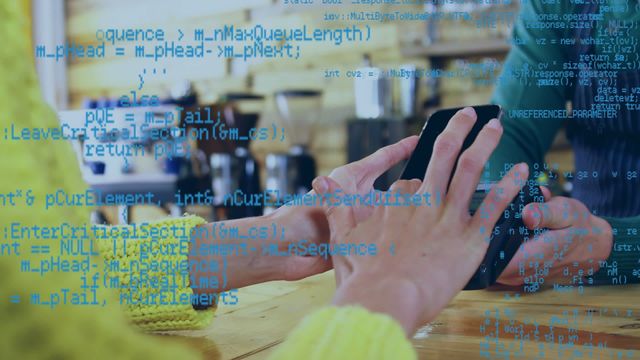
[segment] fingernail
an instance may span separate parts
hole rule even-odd
[[[466,108],[462,109],[462,113],[470,117],[475,117],[476,114],[474,109],[471,107],[464,107]]]
[[[537,209],[533,209],[529,211],[533,211],[534,222],[533,227],[536,228],[538,227],[541,222],[542,218],[542,213]]]
[[[527,172],[528,171],[528,167],[527,163],[522,162],[522,163],[517,164],[517,171],[521,173]]]
[[[499,120],[495,118],[489,121],[486,126],[490,128],[497,129],[495,130],[499,130],[501,129],[501,125]]]
[[[313,180],[312,187],[317,190],[317,192],[324,194],[328,189],[328,185],[327,180],[322,177],[317,177]]]

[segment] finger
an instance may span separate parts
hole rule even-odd
[[[552,194],[548,187],[544,186],[540,186],[540,188],[544,197],[545,201],[549,201],[552,197]]]
[[[523,210],[523,221],[529,229],[543,228],[556,229],[562,229],[573,225],[576,216],[582,216],[585,214],[579,214],[580,210],[575,208],[573,200],[565,197],[554,197],[544,203],[529,203]]]
[[[525,284],[525,279],[535,273],[535,270],[544,266],[544,261],[539,260],[548,258],[547,251],[552,253],[553,245],[548,243],[544,243],[541,237],[536,237],[523,243],[500,275],[497,281],[502,284],[507,285],[521,285]]]
[[[471,146],[460,156],[452,182],[448,192],[446,202],[447,208],[455,211],[460,214],[468,215],[469,204],[476,189],[486,163],[498,144],[503,130],[498,119],[493,119],[484,126]]]
[[[500,275],[497,281],[498,283],[506,285],[523,285],[525,282],[525,278],[531,275],[532,269],[527,266],[527,260],[538,261],[533,259],[534,250],[538,254],[540,254],[540,250],[536,250],[534,244],[537,240],[532,240],[524,243],[521,246]]]
[[[537,281],[541,277],[547,280],[555,280],[559,279],[563,276],[562,272],[565,265],[569,264],[574,265],[577,259],[582,259],[581,255],[576,253],[576,247],[571,246],[573,236],[569,229],[548,231],[542,234],[538,235],[532,240],[523,243],[500,276],[498,280],[501,284],[510,285],[524,284],[527,276],[531,282]],[[568,272],[564,275],[574,276],[573,272]]]
[[[372,154],[352,164],[365,178],[370,178],[374,180],[399,162],[408,158],[415,148],[419,137],[414,135],[401,140],[396,143],[379,149]]]
[[[355,227],[357,223],[352,206],[340,205],[334,206],[340,197],[345,195],[337,182],[329,177],[323,176],[319,176],[314,179],[312,183],[313,190],[325,201],[323,207],[329,226],[332,235],[341,236],[349,232],[349,230]]]
[[[411,179],[407,189],[409,193],[415,194],[420,188],[422,184],[422,181],[418,179]]]
[[[465,139],[467,135],[474,125],[477,118],[474,109],[470,107],[466,107],[455,114],[449,122],[443,132],[437,137],[425,176],[422,188],[425,192],[445,194],[454,165],[455,161],[459,154]]]
[[[513,167],[506,176],[501,179],[497,184],[493,185],[491,189],[472,218],[472,229],[485,233],[487,231],[491,232],[496,223],[500,218],[505,210],[513,200],[527,180],[529,171],[526,163],[520,163]]]
[[[496,281],[499,284],[511,286],[519,286],[524,284],[524,280],[526,277],[526,271],[520,274],[520,266],[524,266],[524,264],[521,260],[517,260],[515,256],[505,268]]]

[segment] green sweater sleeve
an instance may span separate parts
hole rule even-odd
[[[543,80],[547,78],[548,72],[562,69],[565,57],[564,48],[557,42],[551,44],[550,40],[564,36],[556,29],[540,29],[529,26],[537,16],[548,13],[563,14],[563,5],[542,5],[537,1],[522,2],[520,14],[514,26],[513,36],[514,44],[504,64],[502,72],[498,79],[492,102],[503,107],[502,121],[504,133],[500,143],[490,159],[488,173],[491,180],[496,181],[505,174],[512,164],[525,161],[530,165],[530,174],[534,176],[534,164],[542,165],[546,153],[563,122],[560,117],[553,116],[565,109],[567,87],[557,85],[545,86]]]
[[[640,216],[625,218],[615,218],[603,217],[611,225],[613,233],[613,247],[609,257],[605,262],[601,263],[600,270],[594,274],[593,279],[594,284],[599,285],[612,285],[634,283],[640,283]]]
[[[270,358],[274,360],[289,359],[307,359],[311,360],[328,359],[370,360],[383,359],[395,359],[399,360],[416,359],[416,354],[400,325],[386,314],[372,313],[360,307],[348,307],[327,307],[310,314],[293,330],[285,342],[278,347]]]

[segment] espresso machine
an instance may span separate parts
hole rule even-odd
[[[214,199],[215,219],[220,220],[233,219],[263,215],[263,204],[246,201],[255,198],[253,195],[261,193],[260,182],[260,169],[258,164],[249,149],[251,139],[250,132],[257,124],[263,105],[263,96],[249,93],[229,93],[224,96],[219,106],[222,110],[224,122],[228,129],[238,129],[238,139],[233,141],[234,148],[229,148],[223,152],[215,152],[210,155],[210,162]]]
[[[316,164],[315,160],[309,151],[309,145],[312,135],[314,126],[319,117],[322,103],[322,92],[318,90],[300,89],[296,90],[282,90],[275,93],[276,106],[284,124],[285,135],[290,141],[290,147],[287,153],[272,153],[267,155],[265,163],[267,176],[266,183],[266,188],[272,195],[281,199],[287,194],[304,194],[311,190],[311,183],[316,176]],[[266,212],[273,210],[269,207]]]

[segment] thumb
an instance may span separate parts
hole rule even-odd
[[[322,198],[324,212],[327,218],[330,230],[332,235],[343,235],[350,231],[357,223],[352,206],[342,205],[342,201],[341,197],[345,195],[338,183],[329,177],[325,176],[319,176],[314,179],[312,183],[313,190]]]
[[[552,194],[548,187],[541,185],[540,188],[543,194],[545,201],[546,202],[547,202],[552,199]]]

